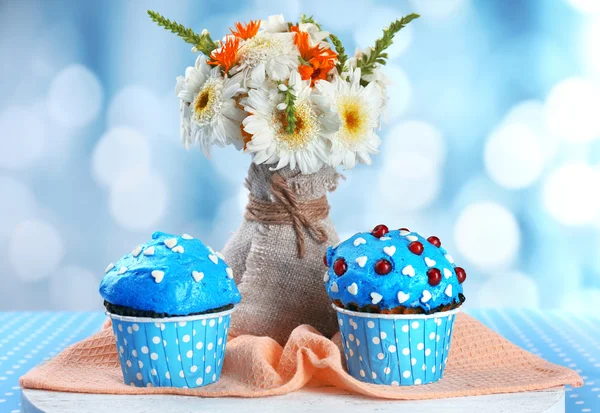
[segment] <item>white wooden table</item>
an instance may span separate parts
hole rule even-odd
[[[436,400],[414,401],[402,401],[380,400],[359,396],[334,388],[320,388],[318,389],[306,389],[281,396],[251,399],[243,398],[205,398],[159,395],[134,396],[130,395],[105,395],[52,392],[26,389],[22,391],[21,412],[26,413],[79,413],[84,412],[97,413],[174,412],[178,413],[195,412],[226,413],[236,412],[253,413],[307,413],[316,412],[339,413],[367,412],[390,413],[408,412],[413,413],[430,413],[434,412],[455,413],[477,412],[494,413],[565,413],[565,393],[563,387],[537,392],[529,392]]]

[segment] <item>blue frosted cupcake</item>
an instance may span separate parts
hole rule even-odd
[[[138,247],[115,263],[108,266],[100,286],[100,293],[104,299],[107,312],[112,319],[118,353],[120,358],[125,383],[134,386],[153,386],[190,388],[203,386],[217,381],[221,372],[226,345],[230,316],[241,297],[233,278],[232,271],[223,260],[221,255],[187,234],[177,236],[156,232],[150,241]]]
[[[369,383],[391,385],[417,385],[435,382],[441,378],[446,365],[455,314],[465,299],[462,284],[466,278],[466,272],[456,265],[437,237],[425,238],[404,228],[390,231],[383,225],[379,225],[371,232],[359,233],[335,247],[329,247],[325,257],[325,263],[329,268],[324,278],[327,291],[338,314],[338,318],[348,370],[355,378]]]

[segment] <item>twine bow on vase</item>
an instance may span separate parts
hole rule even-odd
[[[270,190],[276,202],[259,199],[250,193],[245,215],[247,220],[265,224],[282,225],[292,225],[296,236],[297,252],[299,258],[304,258],[306,253],[304,229],[317,243],[322,244],[328,241],[328,233],[321,223],[323,219],[328,217],[330,209],[326,196],[303,202],[298,201],[296,195],[288,185],[287,180],[279,174],[273,174],[270,183]]]

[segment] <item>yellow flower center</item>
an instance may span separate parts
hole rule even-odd
[[[289,150],[295,150],[304,148],[318,135],[319,129],[316,115],[314,111],[308,103],[304,102],[296,105],[295,117],[296,119],[294,133],[288,135],[287,128],[288,124],[285,111],[276,110],[273,115],[272,122],[276,131],[277,139],[280,143],[286,145]]]
[[[360,141],[366,136],[369,129],[369,115],[368,108],[359,100],[355,97],[343,97],[337,105],[338,113],[340,114],[341,124],[339,135],[343,140],[349,144],[352,144]]]
[[[194,113],[194,117],[197,122],[201,123],[210,121],[215,111],[215,105],[218,99],[218,91],[217,89],[219,85],[215,82],[209,80],[199,92],[192,103]]]

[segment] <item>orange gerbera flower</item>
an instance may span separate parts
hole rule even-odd
[[[233,36],[228,36],[225,43],[220,40],[220,47],[212,51],[210,58],[213,59],[206,62],[211,65],[221,65],[226,73],[235,65],[236,61],[237,52],[239,48],[240,38]]]
[[[255,21],[251,20],[250,22],[245,24],[238,22],[235,23],[236,30],[230,29],[231,33],[235,36],[240,38],[244,40],[254,37],[257,33],[259,29],[261,22],[260,20]]]
[[[310,48],[309,39],[309,34],[306,32],[299,31],[298,26],[291,26],[289,31],[296,32],[294,42],[298,49],[303,62],[299,67],[298,70],[303,80],[311,79],[311,87],[318,80],[327,78],[327,74],[335,67],[335,62],[337,58],[337,54],[332,50],[319,45]]]

